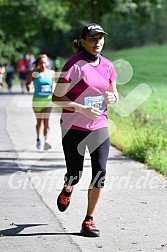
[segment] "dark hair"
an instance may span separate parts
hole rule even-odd
[[[75,39],[72,43],[72,48],[74,52],[80,52],[84,50],[84,45],[83,47],[82,39]]]
[[[48,56],[45,54],[40,54],[37,58],[35,62],[34,63],[34,68],[36,68],[39,64],[40,63],[42,58],[47,58],[48,61]]]

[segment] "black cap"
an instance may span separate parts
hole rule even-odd
[[[93,35],[98,33],[102,33],[103,34],[108,35],[103,29],[101,26],[95,23],[90,23],[92,24],[86,24],[82,31],[82,37],[83,39],[87,36]]]

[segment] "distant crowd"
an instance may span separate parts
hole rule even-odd
[[[6,90],[6,88],[9,93],[12,93],[13,82],[16,75],[14,74],[17,74],[19,79],[21,91],[21,93],[25,93],[26,91],[25,82],[30,72],[33,70],[36,59],[34,55],[32,54],[27,54],[25,55],[21,55],[18,60],[16,63],[15,61],[15,63],[10,60],[5,64],[1,64],[0,62],[0,92],[2,92]],[[49,62],[48,68],[58,71],[60,66],[60,62],[59,59],[55,59],[55,61],[54,61],[50,59]]]

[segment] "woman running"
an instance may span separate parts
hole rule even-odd
[[[36,146],[39,151],[43,148],[45,149],[43,150],[48,150],[52,147],[51,146],[47,141],[49,132],[49,119],[52,107],[52,91],[54,90],[55,86],[55,72],[49,68],[49,62],[48,58],[46,54],[40,54],[37,59],[36,59],[34,68],[32,71],[29,75],[26,81],[26,87],[28,92],[30,92],[31,82],[33,82],[34,86],[33,105],[32,103],[33,108],[36,118],[37,122],[36,127],[37,141]],[[41,137],[42,125],[43,127],[44,143],[44,147],[42,147],[42,142]]]
[[[106,173],[106,164],[108,157],[110,142],[108,131],[108,124],[107,109],[108,105],[118,102],[118,94],[116,86],[116,72],[112,63],[107,59],[101,55],[104,43],[104,38],[107,34],[100,25],[94,23],[85,25],[82,31],[82,38],[78,39],[73,42],[73,48],[76,53],[72,58],[68,60],[63,69],[54,92],[52,101],[63,108],[61,119],[62,135],[62,143],[66,162],[67,170],[64,183],[63,188],[57,200],[58,209],[63,212],[69,206],[72,193],[75,186],[79,181],[82,174],[85,151],[86,145],[90,152],[92,171],[92,177],[88,191],[88,197],[87,212],[82,224],[81,233],[85,236],[95,237],[100,236],[100,231],[97,227],[93,219],[94,213],[104,185]]]

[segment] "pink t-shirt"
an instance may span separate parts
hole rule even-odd
[[[104,98],[103,96],[104,92],[109,90],[109,87],[116,78],[117,74],[112,63],[104,57],[100,55],[100,62],[98,66],[93,66],[89,63],[87,61],[82,52],[80,52],[72,57],[65,65],[62,71],[61,78],[63,78],[71,84],[66,96],[72,101],[89,106],[95,106],[102,110],[102,114],[97,119],[93,120],[89,118],[78,112],[72,112],[68,110],[63,109],[61,119],[61,127],[65,129],[74,129],[90,131],[105,127],[108,127],[107,107],[103,100]]]

